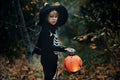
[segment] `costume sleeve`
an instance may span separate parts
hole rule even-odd
[[[35,54],[40,54],[41,50],[39,47],[35,47],[32,53],[32,54],[37,53]]]
[[[57,46],[53,45],[52,47],[54,51],[66,52],[65,48],[67,47],[61,46]]]
[[[66,47],[62,45],[61,41],[59,40],[57,32],[54,34],[53,43],[53,47],[52,45],[53,51],[55,51],[66,52],[65,47],[66,49]]]

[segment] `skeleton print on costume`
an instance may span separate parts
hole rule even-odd
[[[51,31],[50,33],[50,36],[54,36],[53,43],[53,45],[58,46],[62,46],[62,44],[58,37],[57,31],[54,35]],[[53,52],[57,55],[62,52],[56,51]]]

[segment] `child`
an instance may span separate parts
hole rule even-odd
[[[75,51],[76,50],[72,48],[68,48],[61,46],[56,45],[56,42],[54,41],[58,41],[56,39],[56,31],[58,27],[59,26],[63,25],[67,21],[68,15],[66,8],[60,5],[55,6],[51,6],[47,3],[45,3],[43,8],[41,9],[39,17],[40,22],[39,25],[42,26],[42,29],[39,35],[38,41],[34,50],[33,49],[33,53],[41,54],[41,63],[43,67],[44,75],[44,80],[53,80],[53,78],[56,72],[57,66],[58,55],[55,54],[56,51],[65,52],[69,52],[74,53]]]

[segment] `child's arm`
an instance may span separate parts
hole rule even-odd
[[[35,47],[33,51],[32,52],[32,56],[35,52],[35,54],[41,54],[40,51],[41,53],[41,49],[39,47]]]
[[[64,49],[67,47],[61,46],[57,46],[53,45],[52,47],[54,51],[66,52],[68,51]]]
[[[56,51],[64,52],[68,52],[73,53],[77,51],[73,48],[66,47],[62,46],[53,46],[53,50]]]

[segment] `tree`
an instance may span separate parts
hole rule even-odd
[[[20,28],[19,26],[21,34],[24,41],[24,44],[26,48],[26,50],[25,50],[27,55],[30,55],[31,54],[33,49],[32,45],[29,34],[28,35],[28,30],[27,30],[24,18],[23,14],[19,0],[13,0],[15,1],[15,5],[17,9],[18,15],[19,20],[20,18],[20,24],[19,22]]]
[[[41,28],[37,25],[38,21],[38,18],[40,6],[40,5],[38,4],[43,2],[32,0],[34,1],[23,1],[15,0],[11,1],[11,0],[6,1],[2,0],[0,4],[1,4],[0,11],[0,24],[1,22],[0,26],[1,30],[0,35],[1,33],[0,38],[1,36],[0,44],[1,42],[0,48],[0,52],[4,54],[4,53],[8,55],[8,52],[10,56],[11,55],[19,53],[19,54],[22,53],[26,53],[26,55],[30,54],[32,51],[34,45],[33,44],[36,39],[37,35],[38,37],[38,32],[40,29]],[[27,7],[25,6],[29,6],[30,3],[30,7]],[[33,13],[34,11],[34,15]],[[27,17],[26,15],[27,13]],[[33,35],[30,35],[31,34]]]

